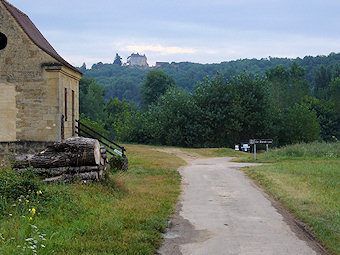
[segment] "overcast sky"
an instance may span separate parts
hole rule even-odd
[[[99,0],[95,1],[81,0],[58,0],[54,1],[38,0],[8,0],[14,5],[28,15],[35,24],[60,55],[74,65],[79,66],[84,62],[90,67],[94,63],[101,61],[105,63],[112,63],[117,51],[123,58],[123,62],[132,52],[146,54],[149,64],[153,65],[157,61],[175,62],[186,61],[202,63],[215,63],[243,58],[290,57],[302,57],[306,55],[327,55],[331,52],[340,52],[340,0],[179,0]]]

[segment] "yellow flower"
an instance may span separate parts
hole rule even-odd
[[[42,191],[40,190],[35,193],[39,194],[37,195],[42,194]]]
[[[26,200],[26,203],[29,203],[29,200]]]
[[[34,214],[36,213],[36,209],[34,208],[33,207],[31,211],[33,215]]]
[[[30,217],[29,220],[32,220],[34,218]]]

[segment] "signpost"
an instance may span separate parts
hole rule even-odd
[[[266,144],[267,159],[268,157],[269,159],[269,144],[272,144],[273,143],[273,139],[250,139],[249,141],[249,145],[250,144],[254,145],[254,158],[256,161],[256,144]]]

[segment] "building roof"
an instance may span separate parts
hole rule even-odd
[[[70,64],[59,55],[56,51],[45,38],[38,29],[33,23],[27,15],[6,1],[4,0],[0,0],[15,19],[20,26],[28,36],[38,47],[61,63],[63,65],[81,74],[82,74],[78,69]]]

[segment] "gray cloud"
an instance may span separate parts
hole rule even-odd
[[[149,62],[162,61],[188,61],[204,63],[210,63],[242,58],[259,58],[271,56],[293,57],[309,55],[326,54],[340,51],[340,19],[338,14],[340,10],[340,0],[301,0],[297,1],[289,0],[204,0],[128,0],[120,1],[116,0],[86,1],[72,0],[47,1],[39,0],[32,1],[16,0],[9,1],[30,16],[37,26],[61,55],[77,66],[85,62],[89,65],[99,61],[112,62],[116,51],[125,58],[134,51],[140,51],[147,54]]]

